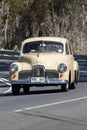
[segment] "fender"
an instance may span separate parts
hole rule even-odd
[[[77,61],[75,59],[73,66],[73,70],[79,70],[79,66]]]
[[[15,64],[18,66],[18,71],[17,71],[14,73],[10,73],[10,79],[13,80],[18,80],[18,73],[21,71],[27,69],[25,70],[29,69],[27,70],[31,69],[31,68],[30,64],[23,62],[15,62],[10,65]],[[25,67],[26,65],[26,69]]]

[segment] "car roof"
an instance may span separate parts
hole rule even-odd
[[[34,38],[29,38],[24,40],[22,43],[23,44],[34,41],[46,41],[44,40],[49,41],[62,42],[63,44],[67,42],[68,40],[66,38],[58,37],[32,37]]]

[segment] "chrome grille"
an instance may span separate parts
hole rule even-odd
[[[33,66],[32,70],[23,70],[19,72],[19,79],[25,79],[31,77],[44,77],[47,78],[45,77],[50,78],[58,78],[59,77],[58,72],[57,70],[45,70],[45,67],[40,65],[36,66]]]
[[[32,72],[31,76],[34,77],[45,77],[45,70],[44,66],[39,65],[37,66],[33,66],[32,71]]]
[[[58,71],[56,70],[46,70],[46,77],[51,78],[58,78],[59,76]]]
[[[31,71],[29,70],[23,70],[19,72],[19,79],[25,79],[31,77]]]

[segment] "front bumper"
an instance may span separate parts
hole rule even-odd
[[[68,80],[62,80],[55,78],[48,78],[50,79],[46,79],[45,82],[31,82],[31,80],[29,79],[25,79],[15,80],[11,80],[11,84],[17,84],[24,85],[37,86],[43,86],[48,85],[46,86],[57,85],[68,84]]]

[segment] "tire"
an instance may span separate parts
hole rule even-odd
[[[75,71],[75,79],[76,85],[79,79],[79,71],[77,71],[79,70]]]
[[[71,82],[70,89],[75,89],[76,87],[76,85],[74,81],[72,84]]]
[[[12,84],[12,94],[15,95],[19,95],[20,87],[18,84]]]
[[[28,94],[30,89],[30,87],[28,86],[23,86],[23,92],[26,94]]]
[[[64,84],[60,86],[62,87],[61,88],[63,92],[68,92],[69,88],[69,84]]]

